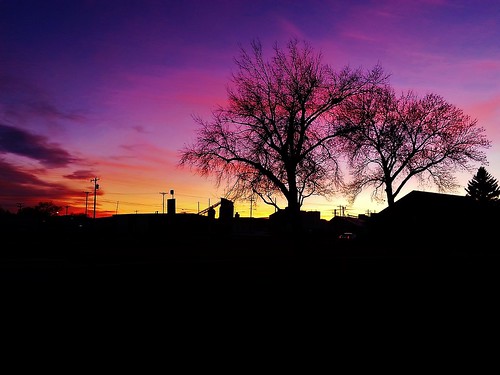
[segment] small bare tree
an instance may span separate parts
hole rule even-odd
[[[477,126],[477,121],[464,114],[462,110],[447,102],[440,95],[428,94],[420,98],[412,91],[404,92],[398,97],[390,86],[385,85],[349,98],[339,106],[337,121],[343,124],[346,131],[343,133],[344,145],[352,175],[352,180],[347,186],[346,190],[352,202],[365,187],[375,187],[371,197],[383,201],[384,194],[390,207],[407,182],[416,177],[421,183],[429,182],[437,186],[439,191],[453,191],[458,187],[454,173],[460,169],[471,172],[474,162],[487,163],[486,156],[482,149],[490,147],[490,142],[486,139],[483,128]]]
[[[235,60],[238,70],[232,76],[231,85],[228,89],[228,103],[215,109],[209,122],[195,116],[195,121],[200,125],[195,142],[181,149],[180,165],[189,165],[203,176],[214,175],[218,186],[225,181],[230,188],[232,200],[256,194],[267,204],[277,207],[276,202],[272,197],[277,195],[286,198],[288,211],[298,214],[305,198],[315,195],[327,196],[333,194],[342,177],[337,158],[335,142],[338,132],[332,118],[335,107],[348,98],[385,80],[381,67],[377,65],[371,70],[364,72],[360,69],[353,70],[347,67],[338,72],[322,62],[322,55],[314,52],[307,42],[301,43],[294,39],[288,42],[286,50],[274,44],[274,55],[270,61],[265,60],[260,42],[253,42],[250,54],[242,48],[240,57]]]

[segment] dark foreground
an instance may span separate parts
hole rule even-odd
[[[294,346],[299,336],[310,337],[299,342],[307,346],[314,340],[338,339],[340,331],[357,346],[361,337],[386,338],[390,329],[397,333],[396,342],[412,341],[419,335],[425,338],[447,329],[453,336],[476,331],[479,324],[490,331],[498,311],[496,300],[500,284],[499,257],[492,254],[476,254],[439,248],[416,251],[398,246],[388,249],[364,242],[343,242],[327,237],[307,236],[297,241],[281,236],[247,235],[213,237],[198,235],[171,241],[132,234],[116,236],[59,236],[13,237],[3,245],[0,266],[0,275],[3,321],[23,343],[36,332],[42,342],[57,330],[60,344],[80,342],[82,337],[106,354],[110,348],[109,344],[139,347],[153,343],[168,343],[170,351],[201,345],[200,352],[216,351],[223,345],[225,353],[241,352],[241,344],[264,347],[272,351],[277,341]]]
[[[33,232],[14,228],[3,233],[0,255],[0,298],[3,327],[12,331],[12,336],[3,335],[6,346],[24,348],[32,341],[37,352],[43,348],[51,350],[50,361],[61,358],[61,353],[74,353],[77,344],[84,356],[73,363],[78,366],[99,354],[106,358],[115,348],[120,348],[118,362],[126,365],[143,346],[151,353],[169,354],[163,365],[171,367],[170,359],[180,356],[183,366],[197,362],[206,368],[208,363],[234,363],[229,359],[248,356],[237,364],[245,367],[257,357],[276,356],[280,348],[291,347],[303,352],[312,346],[330,360],[332,353],[326,353],[332,342],[359,356],[359,346],[368,346],[370,352],[382,346],[386,352],[380,357],[391,363],[397,355],[386,347],[388,341],[401,351],[408,351],[408,343],[434,347],[434,352],[441,356],[443,352],[443,339],[463,345],[464,337],[474,335],[465,344],[469,346],[483,341],[478,335],[487,332],[491,337],[498,320],[497,296],[500,289],[500,258],[491,239],[485,239],[480,243],[474,238],[429,238],[400,235],[398,241],[381,236],[377,240],[359,237],[354,241],[341,241],[329,233],[310,234],[299,236],[262,231],[234,232],[201,227],[196,231],[171,224],[168,228],[106,227],[80,231],[65,231],[58,227]],[[414,351],[419,357],[407,363],[420,362],[421,349]],[[58,350],[54,351],[50,343],[58,342]]]
[[[500,257],[494,253],[482,253],[471,248],[446,248],[445,244],[434,243],[435,247],[422,247],[414,243],[406,246],[397,245],[375,245],[360,240],[344,241],[325,236],[307,236],[293,240],[283,236],[255,235],[234,235],[220,236],[215,240],[211,237],[202,235],[188,236],[172,241],[163,240],[135,234],[105,237],[52,235],[12,238],[4,244],[0,266],[0,279],[4,285],[14,288],[21,285],[48,286],[59,288],[144,288],[148,290],[172,290],[189,287],[194,290],[216,287],[220,290],[238,288],[256,288],[284,286],[297,288],[308,287],[333,290],[358,286],[366,288],[383,283],[390,287],[423,285],[434,282],[467,285],[481,280],[492,283],[499,281]]]

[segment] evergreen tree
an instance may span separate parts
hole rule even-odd
[[[468,186],[465,189],[467,193],[466,196],[470,196],[475,200],[480,202],[497,201],[500,195],[500,191],[497,180],[488,173],[484,167],[479,167],[479,168],[475,176],[468,182]]]

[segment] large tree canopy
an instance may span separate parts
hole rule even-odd
[[[346,67],[339,71],[322,62],[322,53],[315,53],[307,43],[300,43],[295,39],[290,41],[284,49],[275,44],[272,57],[268,62],[264,57],[263,48],[259,42],[253,42],[251,52],[241,49],[241,55],[235,60],[237,68],[228,87],[227,105],[216,107],[209,122],[195,116],[195,121],[200,125],[195,142],[181,149],[180,165],[189,165],[203,176],[214,175],[218,186],[224,180],[230,189],[232,200],[256,194],[267,204],[276,205],[274,196],[279,195],[285,198],[290,211],[298,212],[305,198],[314,195],[328,196],[334,193],[342,177],[337,151],[338,129],[334,119],[334,109],[347,98],[363,93],[386,79],[380,66],[376,65],[368,71]]]
[[[410,90],[397,96],[391,86],[379,86],[377,90],[370,90],[352,97],[342,103],[339,109],[337,120],[347,131],[343,133],[344,145],[352,175],[352,181],[346,186],[352,201],[365,187],[375,187],[372,196],[383,200],[384,192],[389,206],[393,204],[396,197],[411,179],[415,178],[422,183],[429,182],[435,185],[441,191],[452,191],[458,187],[454,173],[459,170],[471,171],[474,162],[486,163],[486,157],[482,149],[490,147],[490,142],[486,139],[483,128],[477,126],[477,121],[464,114],[462,110],[449,103],[439,95],[430,94],[420,97]]]

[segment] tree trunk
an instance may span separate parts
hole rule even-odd
[[[387,184],[386,189],[387,202],[389,207],[393,205],[394,203],[394,197],[392,187],[390,184]]]
[[[303,230],[300,206],[297,201],[297,197],[295,195],[288,197],[287,218],[288,226],[291,237],[297,238],[302,234]]]

